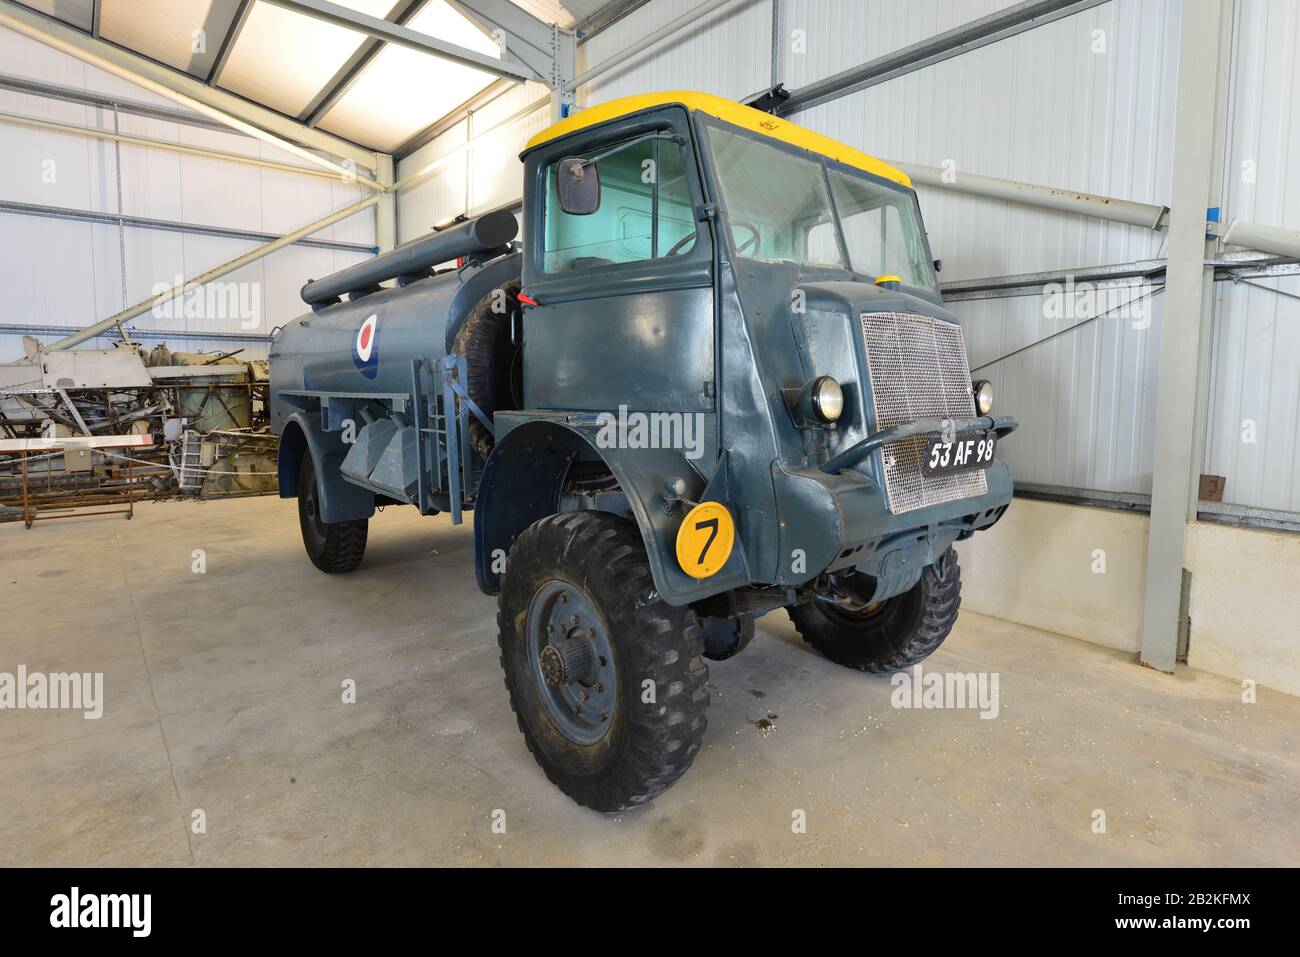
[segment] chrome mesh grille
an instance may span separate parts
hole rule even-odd
[[[911,313],[864,313],[860,315],[876,417],[875,430],[923,418],[972,418],[975,413],[968,362],[960,327],[951,323]],[[945,476],[923,476],[921,466],[925,447],[931,436],[916,436],[887,444],[879,450],[884,472],[886,494],[890,511],[896,514],[964,498],[985,495],[988,487],[983,469]]]

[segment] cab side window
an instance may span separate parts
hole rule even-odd
[[[559,205],[556,183],[556,162],[548,168],[545,216],[544,269],[549,274],[686,254],[695,247],[697,229],[686,181],[682,147],[667,139],[657,137],[599,148],[592,155],[605,154],[596,162],[601,187],[599,208],[588,216],[565,213]]]

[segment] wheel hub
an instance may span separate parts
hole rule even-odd
[[[601,739],[609,729],[617,701],[618,682],[612,646],[602,618],[590,600],[581,590],[566,582],[553,580],[542,585],[534,594],[527,613],[526,630],[527,651],[532,663],[533,676],[550,718],[564,735],[581,744],[592,744]]]
[[[545,646],[538,657],[544,681],[552,687],[558,687],[566,683],[575,681],[587,685],[592,683],[597,657],[591,641],[581,634],[572,633],[559,641],[553,641]]]

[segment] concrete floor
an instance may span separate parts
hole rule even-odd
[[[608,817],[580,808],[550,786],[527,752],[506,703],[495,648],[494,604],[473,585],[471,528],[391,508],[374,519],[365,566],[351,577],[327,578],[310,566],[300,546],[294,503],[268,499],[145,505],[131,522],[114,515],[0,527],[0,670],[104,672],[106,711],[98,722],[67,711],[0,711],[0,865],[631,864],[1170,865],[1295,864],[1300,838],[1300,700],[1260,689],[1258,704],[1242,704],[1237,683],[1185,668],[1173,678],[1140,668],[1122,653],[968,613],[927,668],[1000,673],[1001,715],[982,721],[975,711],[895,710],[889,682],[831,665],[799,642],[783,612],[767,617],[746,654],[712,666],[712,705],[706,744],[689,773],[667,794],[638,811]],[[341,703],[341,682],[355,679],[357,703]],[[1094,809],[1107,812],[1107,834],[1092,833]],[[194,548],[206,552],[206,574],[192,573]],[[806,811],[807,833],[792,833],[794,811]],[[196,808],[206,815],[206,834],[189,828]],[[505,811],[506,834],[490,828],[497,809]]]

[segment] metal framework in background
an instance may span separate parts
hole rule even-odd
[[[1213,251],[1206,232],[1206,213],[1220,189],[1214,155],[1223,138],[1223,114],[1226,110],[1226,68],[1229,51],[1220,36],[1224,6],[1221,0],[1204,0],[1194,6],[1185,3],[1181,16],[1166,287],[1168,291],[1160,345],[1151,508],[1148,537],[1141,659],[1145,665],[1170,673],[1175,669],[1184,597],[1185,538],[1188,519],[1195,519],[1205,415],[1201,383],[1207,377],[1213,267],[1205,265]]]
[[[1024,0],[1008,7],[790,92],[772,111],[778,115],[787,116],[882,83],[1100,5],[1110,0]],[[779,34],[773,30],[774,57],[778,56]]]

